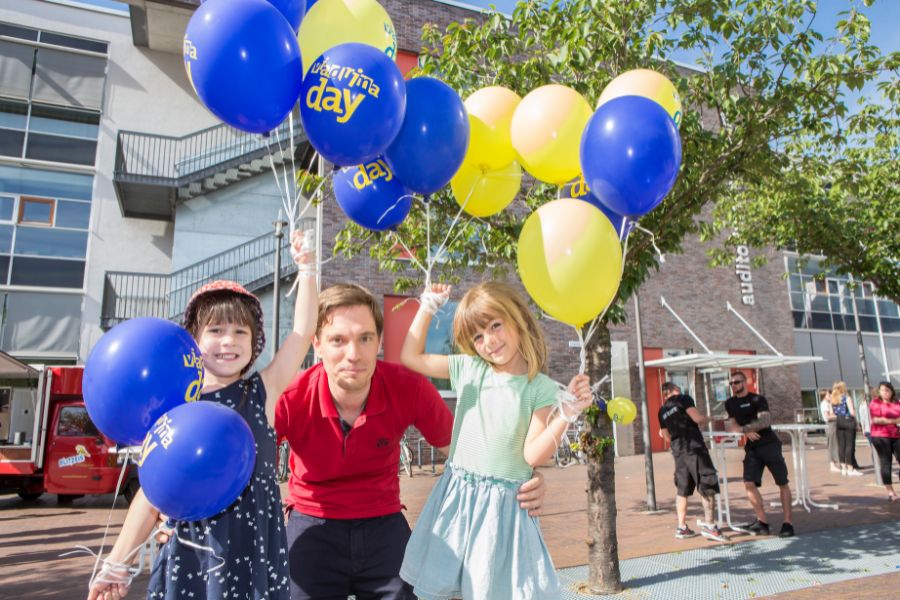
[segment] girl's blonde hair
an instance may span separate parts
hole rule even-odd
[[[485,327],[494,319],[500,318],[508,325],[515,327],[519,336],[519,350],[528,365],[528,375],[529,381],[543,370],[547,362],[547,347],[543,333],[528,306],[517,291],[507,284],[498,282],[484,282],[469,290],[462,298],[455,314],[453,325],[453,333],[456,344],[462,352],[471,355],[477,355],[473,341],[477,332]]]
[[[841,381],[838,381],[833,384],[831,401],[833,405],[841,404],[843,396],[846,396],[848,391],[845,382]]]

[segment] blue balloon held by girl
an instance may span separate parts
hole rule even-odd
[[[342,168],[333,175],[333,186],[336,200],[343,211],[352,221],[365,228],[376,231],[385,231],[398,226],[406,217],[410,211],[413,199],[411,193],[398,179],[383,158],[353,167]]]
[[[300,113],[304,129],[312,145],[326,160],[340,166],[358,165],[373,160],[381,155],[394,140],[401,128],[406,108],[406,89],[402,75],[395,63],[381,51],[365,44],[348,43],[336,46],[323,53],[313,64],[303,81],[300,97]]]
[[[469,123],[467,113],[462,101],[456,91],[440,80],[428,77],[419,77],[406,82],[406,111],[401,130],[385,153],[385,158],[398,178],[412,191],[422,194],[431,194],[444,187],[458,170],[463,161],[469,143]]]
[[[199,401],[179,406],[161,416],[148,433],[143,445],[139,466],[139,477],[143,491],[150,503],[162,513],[177,521],[194,521],[211,517],[221,512],[235,501],[248,484],[255,465],[256,452],[253,434],[247,422],[233,409],[215,402]]]
[[[157,318],[146,317],[127,320],[107,332],[94,347],[86,362],[83,383],[83,393],[89,416],[104,435],[123,445],[139,445],[153,423],[166,411],[199,397],[203,379],[203,368],[200,350],[190,334],[183,328],[169,321]]]
[[[200,99],[206,107],[224,122],[236,128],[253,133],[265,133],[277,127],[289,114],[298,98],[302,81],[302,65],[298,41],[291,25],[273,4],[264,0],[207,0],[195,12],[187,26],[183,47],[184,63],[190,81]]]
[[[675,184],[682,158],[681,142],[675,123],[665,109],[652,100],[641,96],[623,96],[602,104],[590,119],[582,136],[580,158],[585,180],[596,198],[609,209],[620,215],[636,218],[650,211],[662,201]]]

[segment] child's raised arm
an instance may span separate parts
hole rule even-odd
[[[576,400],[568,404],[563,410],[566,414],[557,411],[547,423],[553,407],[545,407],[534,411],[524,445],[524,457],[527,463],[533,467],[539,466],[545,463],[555,452],[561,439],[571,423],[570,419],[575,418],[593,402],[593,397],[588,376],[582,374],[574,376],[568,387],[568,391]]]
[[[449,364],[447,355],[431,354],[425,354],[426,339],[429,325],[436,309],[449,298],[451,286],[444,284],[432,284],[426,293],[436,294],[439,298],[437,303],[422,301],[403,343],[400,358],[403,365],[425,376],[442,379],[447,379],[449,375]]]
[[[316,329],[318,294],[316,276],[316,263],[315,252],[310,246],[311,231],[303,232],[295,230],[291,237],[291,254],[299,268],[298,277],[298,287],[293,322],[293,329],[280,346],[271,363],[260,372],[266,391],[266,405],[265,410],[268,422],[274,426],[275,418],[275,406],[278,399],[297,374],[308,351]]]

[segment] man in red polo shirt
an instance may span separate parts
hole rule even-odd
[[[299,376],[277,402],[275,427],[278,437],[286,437],[291,448],[289,493],[285,501],[289,514],[287,529],[292,600],[348,597],[414,600],[412,588],[398,577],[410,530],[399,499],[399,440],[409,426],[415,426],[430,444],[446,454],[451,440],[452,416],[438,392],[427,379],[402,366],[377,360],[383,326],[383,315],[372,294],[357,285],[339,284],[320,293],[316,336],[313,344],[322,361]],[[539,510],[545,489],[542,478],[536,477],[521,487],[519,498],[522,507],[535,513]]]

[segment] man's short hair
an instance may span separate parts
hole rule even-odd
[[[747,376],[741,371],[736,371],[730,376],[733,377],[737,377],[741,378],[742,381],[746,382],[747,380]]]
[[[370,308],[376,327],[376,333],[380,339],[382,335],[384,320],[381,308],[373,295],[367,289],[355,284],[339,283],[329,287],[320,293],[318,304],[318,313],[316,331],[316,336],[318,336],[323,326],[328,322],[330,313],[337,308],[356,306],[364,306]]]
[[[681,388],[673,382],[667,380],[662,386],[662,391],[664,395],[672,392],[679,393]]]

